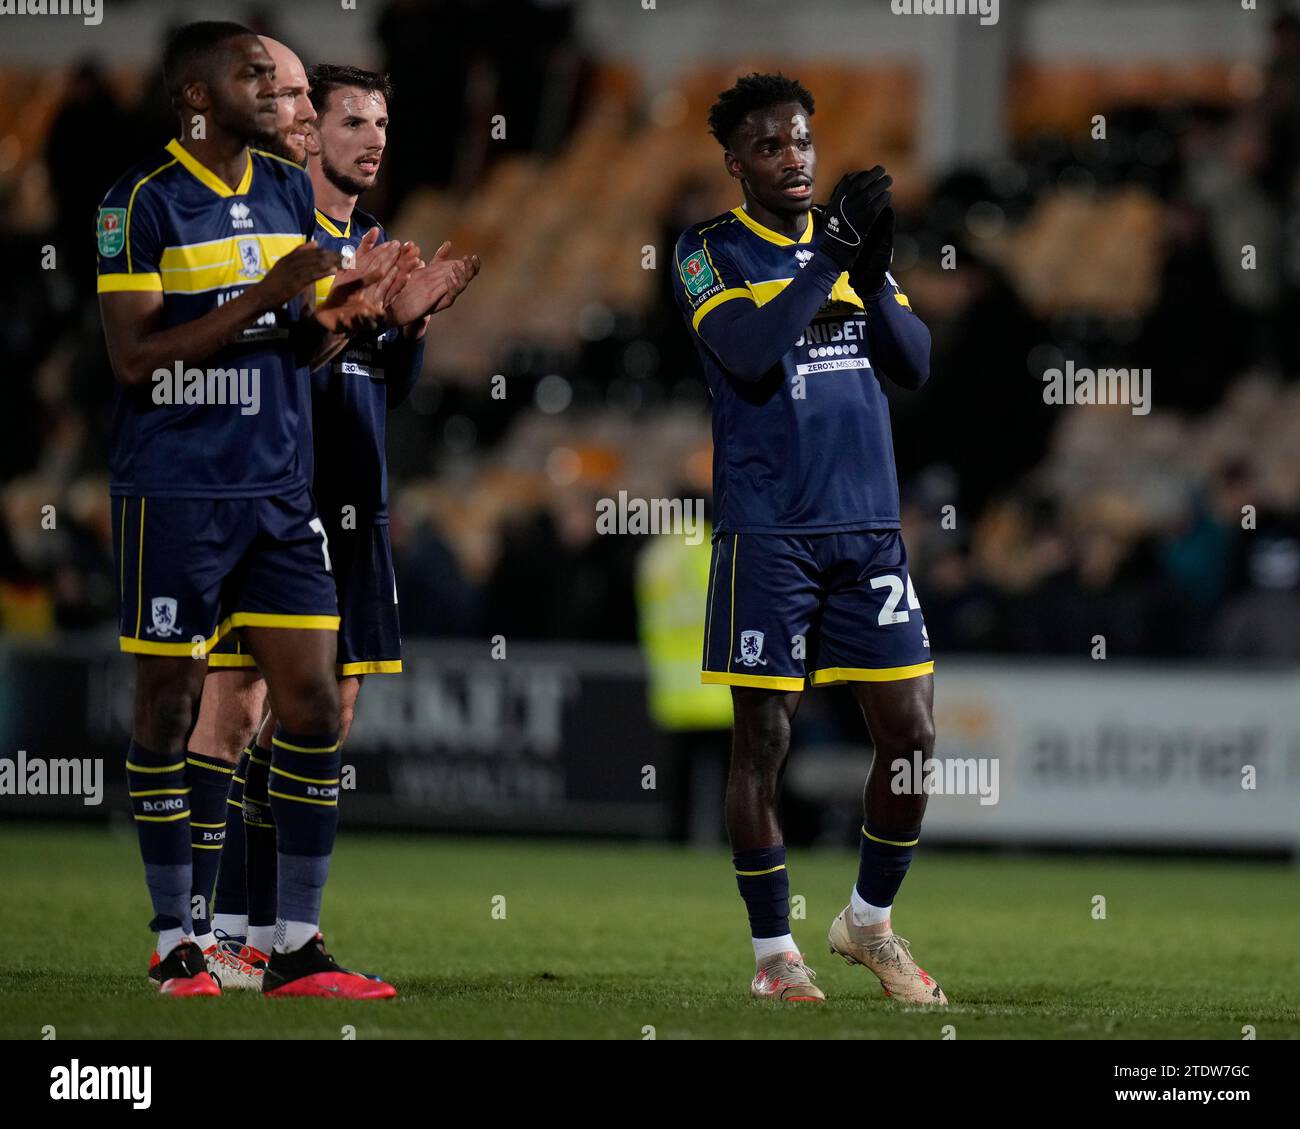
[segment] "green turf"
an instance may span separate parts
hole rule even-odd
[[[806,898],[806,917],[793,927],[831,1001],[825,1007],[782,1007],[746,998],[752,967],[743,913],[725,854],[664,847],[345,834],[327,893],[325,924],[331,947],[345,963],[383,972],[401,991],[392,1002],[270,1001],[243,992],[196,1002],[160,999],[145,980],[148,913],[134,839],[128,831],[10,826],[0,831],[0,1037],[37,1038],[47,1023],[67,1038],[338,1038],[352,1024],[358,1037],[642,1038],[647,1026],[660,1038],[941,1038],[944,1024],[955,1026],[957,1038],[1241,1038],[1242,1025],[1253,1024],[1260,1038],[1300,1039],[1300,871],[1281,864],[1005,857],[922,853],[899,901],[894,923],[955,1002],[942,1013],[910,1011],[885,999],[874,979],[825,952],[825,928],[844,903],[856,866],[849,853],[792,851],[792,892]],[[1106,920],[1093,920],[1092,898],[1106,897]],[[492,916],[495,895],[505,897],[505,919]]]

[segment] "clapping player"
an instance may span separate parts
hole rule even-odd
[[[850,685],[876,747],[866,783],[859,869],[849,902],[828,933],[831,951],[877,975],[887,994],[912,1004],[946,1004],[941,987],[913,961],[907,942],[891,931],[891,908],[918,840],[926,796],[890,791],[890,762],[933,750],[932,658],[900,531],[898,490],[884,378],[914,389],[929,377],[930,335],[888,272],[894,236],[889,177],[880,166],[843,177],[824,209],[812,204],[816,177],[812,96],[801,84],[783,76],[754,74],[738,80],[710,110],[709,128],[724,150],[725,168],[741,187],[744,204],[686,230],[677,242],[674,283],[712,392],[715,518],[702,680],[731,686],[735,734],[725,804],[738,887],[748,910],[756,968],[751,994],[786,1002],[824,1000],[790,932],[788,864],[776,807],[794,719],[805,686]]]

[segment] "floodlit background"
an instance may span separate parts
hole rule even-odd
[[[973,16],[896,16],[885,0],[723,3],[491,2],[230,4],[109,3],[99,27],[68,17],[0,17],[0,347],[5,376],[0,435],[0,756],[105,756],[111,788],[105,804],[0,796],[6,814],[118,815],[132,667],[117,652],[105,452],[112,385],[94,299],[93,214],[105,189],[146,150],[173,135],[158,68],[166,29],[192,18],[235,18],[286,41],[305,59],[388,69],[397,88],[381,186],[361,203],[400,237],[482,255],[482,276],[431,329],[423,383],[389,422],[393,522],[407,673],[368,680],[348,752],[358,771],[344,820],[445,829],[580,832],[720,840],[720,773],[731,709],[725,689],[696,686],[708,549],[676,538],[596,535],[599,498],[708,498],[710,467],[708,396],[668,281],[676,233],[741,201],[704,126],[709,102],[741,72],[781,68],[815,93],[820,201],[843,170],[883,163],[893,175],[900,226],[894,271],[934,338],[933,380],[921,393],[890,392],[910,560],[935,652],[939,755],[997,761],[997,798],[934,797],[928,841],[1293,850],[1300,844],[1300,135],[1300,26],[1285,4],[1126,0],[1005,0],[992,27]],[[786,810],[790,842],[853,843],[868,740],[847,693],[809,693],[797,723]],[[1066,365],[1150,369],[1151,409],[1046,404],[1042,373]]]

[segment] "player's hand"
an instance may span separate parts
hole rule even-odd
[[[403,290],[413,272],[423,265],[418,245],[409,241],[400,245],[396,259],[376,288],[374,296],[381,306],[387,309]]]
[[[892,261],[896,219],[893,207],[885,207],[867,234],[862,251],[849,271],[849,283],[864,303],[881,293],[887,282],[886,273]]]
[[[259,307],[264,311],[279,309],[316,281],[337,272],[341,261],[339,253],[318,246],[314,241],[307,241],[278,260],[264,278],[249,290],[258,298]]]
[[[400,264],[404,246],[395,240],[378,245],[378,228],[366,233],[356,251],[353,268],[339,271],[335,276],[329,296],[318,312],[346,303],[352,295],[362,292],[365,310],[379,310],[378,316],[363,315],[359,312],[362,307],[355,304],[349,307],[354,314],[338,323],[354,327],[330,331],[351,334],[382,331],[384,327],[383,311],[385,293],[403,268]]]
[[[427,315],[449,307],[479,271],[479,261],[477,256],[454,258],[450,256],[450,242],[443,242],[429,264],[421,262],[387,310],[390,324],[407,325]]]
[[[893,179],[878,165],[871,170],[846,174],[836,186],[828,203],[826,224],[820,245],[844,271],[852,266],[863,246],[865,237],[878,217],[891,205],[890,189]]]
[[[384,321],[383,308],[374,301],[366,287],[359,281],[341,290],[332,290],[328,300],[315,311],[315,319],[327,333],[345,336],[378,332],[382,330]]]
[[[433,312],[440,312],[450,307],[457,298],[477,275],[481,268],[481,262],[477,254],[472,254],[468,256],[464,256],[458,261],[464,266],[464,271],[457,275],[457,281],[451,288],[446,296],[435,305]]]
[[[380,247],[368,258],[366,270],[355,269],[336,272],[329,296],[315,311],[315,319],[329,333],[351,336],[360,333],[376,332],[383,328],[383,307],[375,294],[395,262],[400,251],[400,245],[391,242]]]
[[[375,226],[369,229],[362,238],[357,248],[353,249],[352,262],[343,264],[346,269],[356,269],[364,271],[368,267],[370,259],[378,243],[380,232],[379,226]]]

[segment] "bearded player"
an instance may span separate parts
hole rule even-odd
[[[876,748],[866,781],[858,876],[849,903],[829,928],[830,951],[874,973],[889,996],[911,1004],[945,1004],[943,990],[913,960],[907,942],[891,931],[891,908],[918,842],[926,796],[891,792],[889,766],[895,758],[933,751],[932,662],[927,634],[907,569],[884,378],[915,389],[929,377],[930,335],[889,273],[894,232],[889,177],[881,167],[843,177],[824,209],[813,204],[817,157],[810,123],[815,101],[801,84],[784,76],[751,74],[723,93],[709,113],[709,129],[724,149],[724,166],[743,192],[743,204],[684,232],[676,246],[675,292],[698,349],[712,396],[716,513],[702,680],[732,687],[735,731],[726,798],[726,818],[739,889],[748,912],[756,968],[751,994],[789,1003],[825,1000],[790,933],[788,864],[778,814],[780,784],[789,749],[791,724],[806,686],[850,685]]]

